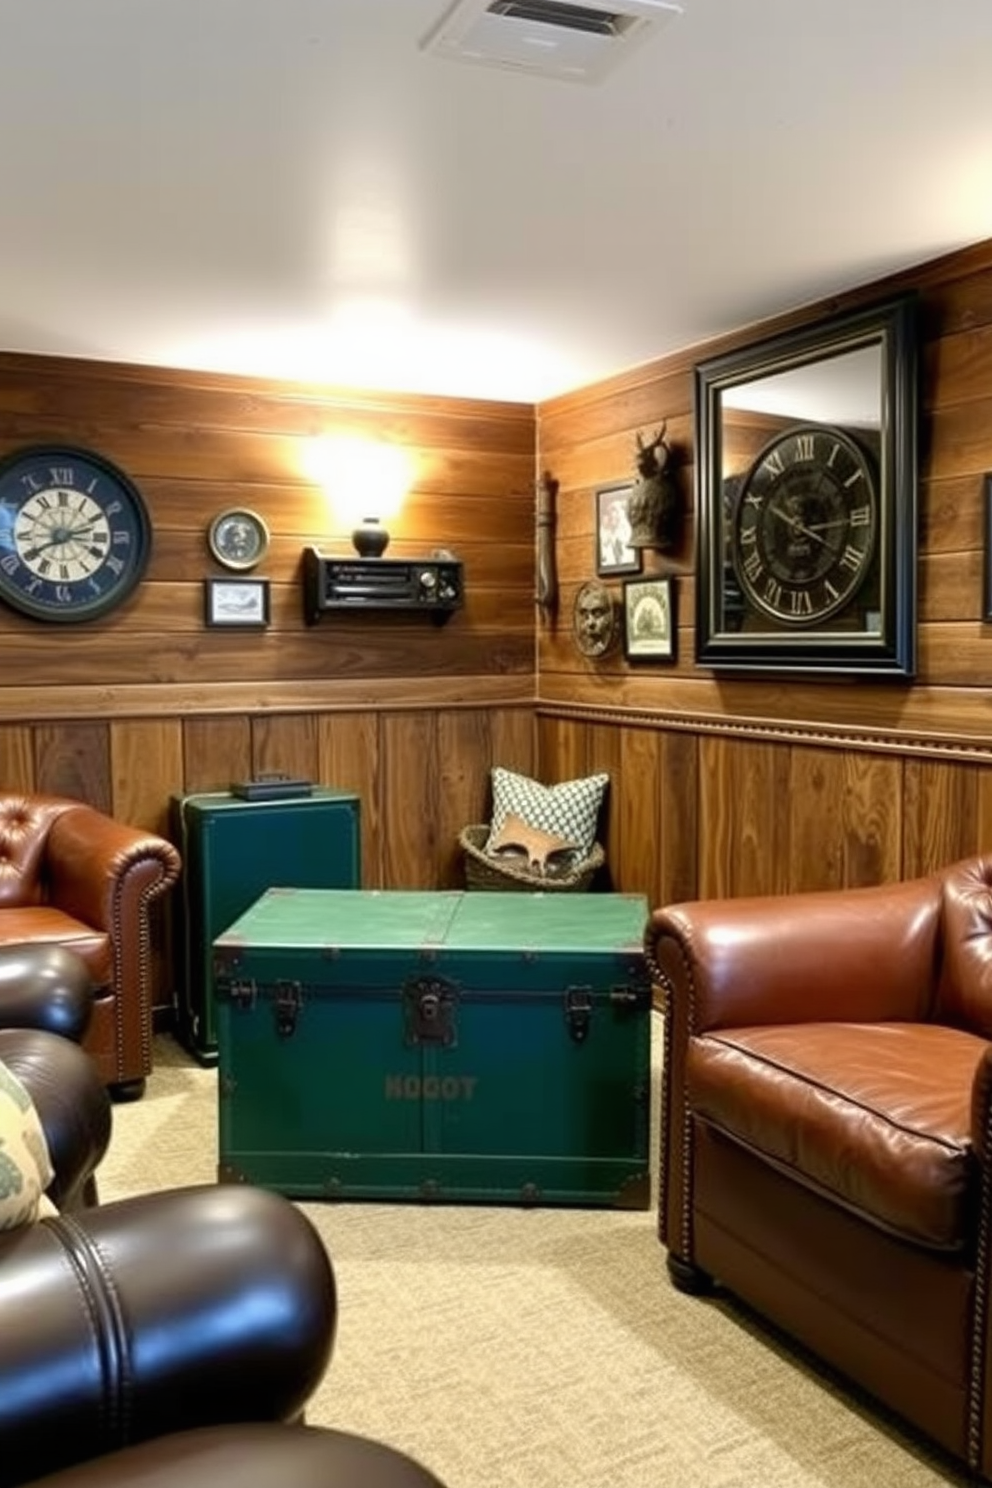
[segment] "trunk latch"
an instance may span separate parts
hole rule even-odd
[[[406,1045],[439,1044],[445,1047],[453,1047],[457,1042],[456,1021],[458,990],[455,984],[437,975],[430,975],[410,979],[403,986],[403,1002]]]
[[[276,982],[274,1005],[274,1014],[277,1035],[281,1038],[291,1037],[295,1033],[301,1007],[303,1002],[302,990],[299,983],[287,981]]]
[[[257,993],[256,983],[249,979],[234,979],[229,984],[229,994],[231,1002],[243,1010],[250,1010],[254,1005]]]
[[[570,1036],[576,1043],[584,1042],[588,1034],[592,1015],[593,997],[591,987],[570,987],[565,990],[564,999],[564,1009],[566,1022]]]

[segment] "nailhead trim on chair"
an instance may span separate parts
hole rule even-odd
[[[967,1458],[969,1469],[979,1471],[983,1446],[983,1402],[985,1390],[984,1363],[986,1326],[988,1310],[988,1278],[990,1223],[992,1219],[992,1182],[983,1159],[982,1167],[978,1233],[975,1257],[975,1298],[972,1317],[967,1408]],[[983,1154],[992,1152],[992,1100],[986,1100],[983,1127]]]
[[[680,1215],[680,1232],[681,1260],[693,1265],[693,1234],[691,1212],[692,1132],[691,1113],[683,1079],[681,1119],[682,1171],[683,1176]],[[664,991],[663,1013],[664,1025],[664,1060],[666,1067],[672,1048],[672,1031],[673,1003],[671,982],[654,957],[650,949],[646,946],[646,963],[652,978]],[[662,1094],[663,1103],[662,1159],[659,1165],[659,1229],[666,1214],[668,1182],[668,1163],[664,1160],[665,1144],[664,1134],[672,1117],[670,1087],[670,1081],[664,1078]],[[687,981],[690,989],[688,1015],[690,1029],[695,1025],[695,984],[691,969],[687,967]]]
[[[152,966],[149,906],[175,882],[164,865],[160,863],[160,876],[141,893],[140,929],[138,951],[139,972],[138,979],[139,987],[150,987]],[[139,1035],[143,1068],[151,1068],[153,1017],[151,1004],[142,1000]],[[112,910],[113,922],[112,947],[114,954],[114,984],[120,987],[120,968],[117,960],[118,950],[122,939],[121,892],[119,885],[114,897]],[[115,1025],[117,1071],[123,1078],[124,1060],[124,1039],[123,1020],[118,1018]]]

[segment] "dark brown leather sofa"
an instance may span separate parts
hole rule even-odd
[[[306,1428],[301,1415],[330,1358],[336,1325],[336,1298],[332,1266],[313,1226],[290,1201],[252,1187],[197,1187],[96,1206],[96,1171],[111,1132],[109,1095],[91,1060],[71,1038],[83,1036],[92,1003],[71,967],[37,949],[22,955],[18,995],[8,986],[15,1025],[6,1027],[0,1010],[0,1058],[25,1085],[40,1115],[57,1174],[47,1193],[60,1209],[56,1216],[0,1234],[0,1488],[42,1483],[51,1488],[431,1488],[443,1487],[426,1469],[386,1446],[351,1434]]]
[[[990,1297],[992,1164],[992,857],[975,857],[922,879],[873,888],[681,904],[654,911],[646,932],[646,952],[664,996],[665,1022],[659,1231],[674,1283],[689,1291],[721,1284],[987,1478],[992,1476],[992,1394]]]
[[[166,839],[112,819],[83,802],[69,798],[0,792],[0,947],[21,944],[60,944],[76,952],[86,963],[98,991],[85,1041],[105,1083],[119,1096],[140,1096],[152,1064],[152,996],[151,907],[178,878],[181,866],[179,854]]]

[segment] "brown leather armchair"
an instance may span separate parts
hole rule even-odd
[[[56,1174],[47,1192],[59,1213],[0,1235],[0,1488],[35,1484],[58,1488],[350,1488],[444,1488],[432,1474],[398,1451],[349,1433],[311,1429],[302,1424],[302,1411],[330,1359],[336,1326],[336,1294],[332,1266],[314,1227],[290,1201],[256,1188],[208,1185],[96,1205],[95,1173],[111,1132],[109,1095],[91,1060],[72,1039],[84,1034],[92,997],[58,948],[33,949],[23,960],[17,995],[7,981],[16,1022],[7,1028],[0,1006],[0,1058],[21,1080],[40,1115]]]
[[[878,887],[675,905],[654,911],[646,931],[646,952],[664,996],[665,1021],[659,1231],[674,1284],[692,1292],[721,1284],[983,1475],[992,1477],[992,1311],[990,1305],[992,1170],[992,856],[965,860],[927,878]]]
[[[98,991],[85,1043],[105,1082],[120,1097],[140,1095],[152,1064],[152,1012],[150,906],[178,879],[181,863],[176,849],[163,838],[116,821],[81,801],[53,796],[0,794],[0,947],[34,943],[60,944],[76,952],[86,963]]]

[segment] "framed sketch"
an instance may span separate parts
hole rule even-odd
[[[268,626],[270,617],[269,583],[267,579],[244,578],[234,579],[208,578],[204,582],[205,620],[208,627],[251,628],[260,629]]]
[[[631,527],[628,514],[628,501],[635,484],[633,480],[598,489],[595,494],[596,540],[596,572],[599,577],[617,574],[640,573],[642,560],[640,550],[630,546]]]
[[[624,653],[629,661],[674,661],[676,657],[676,624],[674,582],[670,576],[626,581],[623,587]]]

